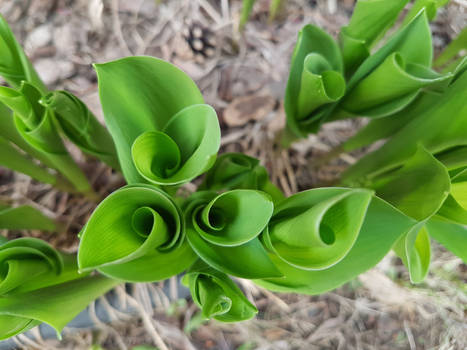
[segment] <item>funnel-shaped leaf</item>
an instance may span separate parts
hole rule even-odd
[[[340,191],[333,196],[328,196],[329,192],[323,191],[306,191],[292,196],[280,203],[276,210],[264,234],[264,239],[268,247],[287,263],[298,268],[308,270],[319,270],[328,268],[342,260],[351,249],[357,238],[368,206],[372,197],[372,192],[367,190],[348,190]]]
[[[183,278],[182,282],[189,287],[194,301],[202,310],[203,318],[208,319],[212,318],[224,322],[236,322],[251,319],[258,311],[254,305],[246,298],[238,286],[225,274],[210,267],[199,259],[189,270]]]
[[[292,266],[274,254],[270,254],[271,258],[285,277],[254,280],[257,284],[271,290],[277,291],[310,294],[319,294],[336,288],[374,266],[386,255],[393,245],[401,236],[409,231],[417,222],[377,197],[373,197],[369,205],[356,241],[342,260],[327,269],[319,270],[306,270]],[[314,203],[317,198],[324,200],[349,191],[349,189],[337,188],[323,188],[306,191],[296,195],[305,203],[309,201]],[[293,217],[294,213],[280,210],[281,204],[276,210],[275,219]]]
[[[0,75],[13,87],[17,88],[21,85],[22,81],[26,81],[34,85],[44,94],[47,90],[43,83],[34,69],[31,63],[25,54],[23,50],[15,38],[13,33],[4,18],[0,14],[0,52],[2,52],[0,60]]]
[[[0,229],[21,230],[26,229],[34,229],[39,230],[54,231],[58,228],[56,222],[52,219],[46,216],[38,210],[30,206],[25,205],[17,207],[11,207],[4,205],[0,201]]]
[[[370,54],[370,50],[373,45],[386,31],[396,20],[400,12],[408,2],[410,0],[358,0],[356,4],[351,18],[347,26],[341,28],[339,39],[340,44],[344,61],[346,75],[350,76],[357,68]]]
[[[210,168],[214,162],[220,146],[220,129],[216,113],[212,107],[203,104],[186,107],[179,112],[167,123],[162,132],[158,131],[148,131],[139,136],[133,144],[132,149],[133,161],[139,173],[150,182],[161,185],[174,185],[189,181]]]
[[[256,278],[280,276],[280,274],[272,263],[258,238],[258,236],[268,223],[273,211],[273,205],[271,199],[264,193],[252,190],[232,190],[219,195],[214,192],[198,192],[188,199],[185,205],[185,214],[187,225],[187,238],[194,251],[208,264],[223,272],[243,278]]]
[[[287,117],[287,126],[297,137],[303,137],[310,131],[311,123],[327,112],[330,103],[338,100],[343,94],[345,90],[345,82],[342,76],[343,64],[339,47],[332,37],[317,27],[308,24],[300,31],[292,58],[290,72],[285,95],[284,105]]]
[[[71,93],[64,91],[54,91],[41,98],[39,102],[44,106],[52,110],[60,126],[67,138],[71,140],[76,145],[84,152],[97,157],[115,169],[119,169],[119,165],[113,140],[107,130],[99,122],[96,118],[83,102]]]
[[[97,269],[106,275],[128,281],[154,281],[164,279],[182,272],[195,260],[195,256],[184,240],[184,231],[182,217],[178,207],[167,194],[149,185],[132,185],[121,188],[110,195],[96,208],[81,234],[81,241],[78,256],[78,265],[81,270]]]
[[[25,331],[43,322],[47,323],[55,329],[59,338],[61,330],[75,317],[92,301],[105,293],[120,282],[100,276],[91,276],[23,293],[17,293],[0,298],[0,339],[5,339]]]
[[[250,189],[259,190],[268,193],[276,204],[285,198],[283,194],[270,180],[266,169],[260,165],[258,159],[239,153],[225,153],[218,157],[212,168],[208,171],[204,180],[198,189],[217,191],[222,190],[245,189]]]
[[[136,169],[131,156],[131,148],[136,138],[145,132],[152,131],[162,131],[173,117],[184,108],[194,104],[202,104],[204,101],[200,92],[193,81],[183,72],[171,64],[161,60],[150,57],[130,57],[107,63],[95,65],[98,78],[100,99],[102,104],[107,127],[113,138],[124,176],[128,183],[144,182],[144,178],[140,175]],[[194,118],[200,116],[195,113]],[[196,123],[196,120],[189,123]]]

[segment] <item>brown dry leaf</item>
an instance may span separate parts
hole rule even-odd
[[[234,99],[232,103],[230,103],[224,111],[223,117],[226,124],[230,126],[240,126],[245,124],[250,121],[259,120],[263,118],[274,109],[275,101],[272,97],[268,96],[252,95],[254,96],[245,96]]]

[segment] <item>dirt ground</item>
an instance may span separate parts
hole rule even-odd
[[[0,11],[10,24],[44,81],[51,88],[65,88],[81,98],[102,119],[95,74],[91,66],[92,62],[103,62],[130,55],[151,55],[170,61],[188,73],[202,89],[206,102],[214,106],[219,116],[222,129],[222,151],[240,151],[259,158],[270,172],[272,180],[287,194],[332,183],[340,172],[359,157],[362,151],[343,155],[326,165],[317,167],[311,164],[355,132],[365,122],[358,120],[337,122],[325,125],[321,132],[295,144],[289,150],[277,152],[274,135],[283,127],[285,118],[282,103],[290,57],[299,29],[308,22],[319,25],[335,36],[351,15],[354,0],[288,0],[275,22],[268,22],[269,0],[258,0],[249,23],[242,34],[237,31],[241,1],[215,0],[176,0],[159,2],[155,0],[0,0]],[[232,324],[200,321],[195,306],[189,301],[179,300],[175,294],[159,295],[156,308],[148,307],[144,294],[160,293],[159,289],[141,283],[134,287],[139,291],[131,302],[138,306],[136,315],[115,313],[111,325],[99,324],[96,329],[78,332],[67,330],[63,341],[37,339],[32,342],[20,336],[15,339],[21,348],[64,349],[128,349],[141,344],[156,345],[161,349],[263,349],[467,349],[467,266],[434,243],[431,271],[424,282],[415,286],[410,284],[407,272],[395,256],[389,255],[377,267],[335,291],[318,296],[275,294],[256,287],[248,281],[238,281],[260,310],[257,318],[247,322]],[[68,233],[49,234],[33,231],[5,232],[9,237],[32,236],[44,238],[57,247],[72,252],[77,250],[78,242],[76,236],[96,204],[36,182],[25,176],[0,169],[0,199],[12,199],[18,203],[28,203],[63,221]],[[467,23],[467,5],[465,0],[452,0],[432,24],[435,53],[443,48]],[[95,160],[85,159],[71,146],[72,152],[89,175],[95,188],[104,196],[124,184],[120,176]],[[125,295],[124,287],[116,289]]]

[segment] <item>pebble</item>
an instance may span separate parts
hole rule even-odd
[[[74,74],[75,70],[74,64],[72,62],[47,58],[42,58],[44,59],[39,59],[34,62],[34,66],[36,69],[39,75],[46,85],[53,84],[59,80],[68,78]]]
[[[26,39],[25,43],[25,47],[26,51],[32,53],[39,48],[43,47],[47,45],[51,42],[52,38],[52,30],[51,25],[45,24],[40,26],[39,26],[30,32]]]

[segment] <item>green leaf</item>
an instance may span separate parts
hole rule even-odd
[[[253,7],[256,2],[256,0],[243,0],[242,3],[242,7],[240,16],[239,27],[239,31],[243,31],[244,28],[249,18],[252,11]]]
[[[287,117],[287,127],[298,137],[304,137],[314,127],[312,123],[326,112],[326,108],[330,106],[330,102],[338,100],[344,92],[345,83],[342,77],[343,68],[342,57],[338,45],[331,36],[317,27],[307,24],[299,33],[297,41],[292,58],[290,72],[285,94],[284,106]]]
[[[83,192],[87,192],[91,191],[90,184],[81,170],[68,153],[58,133],[53,116],[50,110],[44,108],[38,102],[41,97],[40,91],[35,87],[27,82],[23,82],[19,91],[4,87],[0,87],[0,101],[6,104],[14,113],[14,125],[18,133],[25,142],[50,163],[53,167],[61,172],[78,191]]]
[[[30,206],[25,205],[17,207],[4,206],[0,201],[0,229],[19,230],[25,230],[32,229],[50,231],[55,231],[58,227],[56,222],[52,219],[46,216],[38,210]]]
[[[43,106],[52,110],[62,130],[67,137],[84,152],[97,157],[113,168],[118,170],[119,166],[115,148],[112,138],[104,126],[101,125],[97,119],[81,100],[69,92],[63,91],[54,91],[42,97],[38,102]]]
[[[254,305],[245,297],[239,287],[225,274],[210,267],[199,259],[189,270],[183,278],[182,282],[189,287],[193,300],[202,310],[202,314],[203,318],[208,319],[213,318],[219,321],[226,322],[237,322],[250,319],[255,316],[258,311]]]
[[[187,224],[187,239],[194,251],[208,264],[225,273],[244,278],[256,278],[277,276],[281,275],[268,257],[266,251],[257,237],[268,223],[273,211],[273,205],[271,199],[264,193],[252,190],[232,190],[219,195],[214,192],[198,192],[188,199],[184,206],[185,216]]]
[[[288,198],[279,204],[263,236],[267,246],[285,262],[295,267],[306,270],[319,270],[328,268],[342,260],[351,249],[357,238],[368,206],[372,196],[372,192],[367,190],[349,190],[343,191],[339,190],[335,191],[307,191],[296,194]]]
[[[459,225],[451,223],[441,221],[433,218],[427,223],[426,228],[430,236],[438,241],[449,250],[460,258],[467,264],[467,228],[463,225]]]
[[[152,131],[162,131],[173,117],[184,108],[194,104],[202,104],[204,101],[200,92],[193,81],[184,73],[170,63],[151,57],[130,57],[107,63],[95,65],[98,78],[99,92],[107,127],[114,140],[123,174],[128,183],[144,182],[144,178],[137,171],[133,163],[131,155],[131,148],[136,138],[145,132]]]
[[[269,254],[271,258],[285,277],[259,280],[253,281],[258,285],[274,291],[310,294],[319,294],[336,288],[374,266],[385,256],[399,238],[414,226],[416,222],[381,199],[373,197],[369,205],[356,241],[342,260],[326,269],[320,270],[305,270],[292,266],[273,254]],[[349,189],[339,188],[323,188],[306,191],[298,195],[306,197],[317,196],[324,198],[331,197],[349,191]],[[283,214],[286,219],[289,214],[284,211]]]
[[[431,106],[435,105],[437,100],[440,96],[440,94],[434,92],[424,91],[417,96],[413,102],[399,112],[383,118],[372,118],[368,124],[361,129],[352,137],[343,144],[342,147],[344,151],[349,152],[356,149],[367,146],[379,140],[391,137],[418,116],[431,108]]]
[[[61,330],[75,317],[92,301],[102,295],[121,282],[100,276],[91,276],[60,284],[23,293],[13,294],[0,298],[0,339],[5,339],[9,337],[23,332],[42,322],[47,323],[55,329],[59,338]]]
[[[408,2],[408,0],[358,0],[356,4],[351,18],[348,25],[341,28],[339,39],[345,66],[346,75],[350,76],[357,68],[370,54],[370,49],[378,40],[395,22],[400,12]]]
[[[404,107],[414,99],[421,88],[436,84],[439,84],[451,78],[451,74],[441,75],[422,65],[407,62],[400,53],[395,52],[386,57],[386,59],[348,92],[342,101],[340,107],[346,111],[357,115],[361,115],[371,117],[380,117],[388,115],[398,111]]]
[[[425,9],[427,16],[430,21],[434,19],[436,16],[438,8],[443,6],[447,4],[450,0],[415,0],[412,6],[404,19],[403,25],[408,23],[423,9]]]
[[[267,170],[260,164],[259,160],[241,153],[226,153],[219,156],[211,169],[207,172],[203,183],[199,186],[199,190],[209,190],[214,191],[240,189],[250,189],[259,190],[268,193],[272,198],[274,203],[278,203],[285,198],[282,192],[274,184],[270,182]]]
[[[413,156],[406,161],[402,167],[386,174],[382,174],[370,180],[366,187],[374,189],[377,196],[387,201],[409,216],[419,221],[423,221],[429,218],[437,212],[447,197],[450,191],[450,178],[447,170],[442,163],[441,163],[422,147],[419,147]]]
[[[440,208],[450,192],[450,178],[446,167],[420,146],[415,154],[400,168],[386,174],[382,174],[372,179],[366,186],[375,190],[377,196],[385,200],[396,207],[410,217],[420,222],[420,224],[411,229],[407,234],[401,237],[394,247],[395,251],[409,269],[411,281],[415,283],[421,283],[428,273],[430,259],[430,243],[428,234],[423,226],[426,221],[434,215]]]
[[[195,255],[184,240],[184,224],[180,210],[170,197],[160,190],[148,185],[136,184],[124,187],[114,192],[101,202],[95,210],[81,233],[81,241],[78,253],[78,264],[81,271],[96,269],[109,276],[128,281],[153,281],[165,279],[184,271],[195,259]],[[147,268],[153,266],[158,268]]]
[[[402,165],[416,150],[419,144],[431,153],[435,154],[456,146],[467,145],[467,136],[465,132],[467,128],[467,120],[465,116],[467,112],[467,72],[462,72],[449,86],[443,94],[436,99],[431,107],[418,115],[414,118],[382,146],[377,150],[365,156],[343,173],[341,178],[343,183],[351,183],[355,181],[361,181],[365,178],[372,177]],[[449,116],[447,121],[446,116]]]
[[[220,146],[220,129],[216,113],[212,107],[202,104],[186,107],[179,112],[167,123],[162,132],[158,131],[149,131],[142,134],[134,141],[132,148],[132,155],[134,163],[139,173],[148,181],[160,185],[171,185],[180,184],[191,180],[211,167],[214,162]]]
[[[0,51],[2,54],[0,61],[0,74],[12,87],[19,88],[23,80],[26,81],[34,85],[44,94],[47,90],[45,86],[34,69],[31,63],[25,54],[23,50],[15,38],[14,35],[5,19],[0,14]]]
[[[433,67],[440,67],[444,66],[454,59],[459,55],[463,56],[462,55],[462,50],[467,50],[467,27],[465,27],[457,36],[454,40],[452,40],[449,44],[438,56],[433,63]]]
[[[57,177],[39,165],[8,141],[0,136],[0,165],[18,172],[23,173],[37,180],[45,183],[54,184],[58,181]]]

